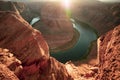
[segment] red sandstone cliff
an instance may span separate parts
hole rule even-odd
[[[19,75],[20,72],[22,68],[21,63],[21,61],[16,58],[12,53],[10,53],[8,49],[4,49],[0,48],[0,64],[3,64],[7,67],[13,72],[17,75]]]
[[[15,13],[11,12],[0,12],[0,47],[2,48],[6,48],[10,50],[22,63],[23,68],[18,75],[19,79],[24,80],[73,80],[69,74],[68,73],[64,65],[56,60],[52,58],[50,58],[49,54],[49,50],[48,46],[46,42],[42,36],[40,32],[34,29],[19,15]]]
[[[20,61],[14,56],[12,55],[14,54],[10,53],[8,49],[4,49],[0,48],[0,80],[19,80],[17,77],[22,69],[21,62],[22,61]]]
[[[6,65],[0,64],[0,80],[19,80],[16,75],[5,66]]]
[[[98,40],[98,53],[99,57],[98,55],[99,61],[99,73],[97,77],[97,80],[120,80],[120,25],[116,27],[115,28],[104,35],[101,36]]]
[[[0,18],[0,31],[1,29],[0,34],[1,34],[0,37],[0,46],[1,48],[5,48],[9,49],[12,53],[14,53],[17,58],[22,61],[23,64],[28,65],[39,59],[44,56],[47,58],[48,58],[49,54],[48,48],[47,44],[41,35],[41,33],[39,31],[35,30],[26,22],[21,18],[22,17],[14,13],[8,12],[1,12],[0,15],[1,15]]]

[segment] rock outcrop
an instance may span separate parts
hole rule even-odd
[[[0,80],[19,80],[16,75],[5,66],[6,65],[0,64]]]
[[[10,50],[22,63],[23,68],[18,75],[19,79],[24,80],[73,80],[68,73],[64,65],[56,60],[52,58],[50,58],[49,54],[49,50],[48,46],[46,42],[42,36],[40,32],[34,29],[18,14],[11,12],[0,12],[0,47],[2,48],[6,48]]]
[[[21,61],[19,60],[14,56],[12,55],[14,54],[10,53],[8,49],[4,49],[0,48],[0,64],[3,64],[11,70],[11,72],[13,72],[17,75],[19,75],[20,71],[22,70]]]
[[[101,36],[98,40],[98,51],[99,57],[98,55],[99,59],[99,73],[97,77],[97,80],[120,80],[120,25],[118,26],[104,35]]]
[[[22,70],[21,61],[20,61],[14,56],[12,55],[14,54],[10,53],[8,49],[4,49],[0,48],[0,80],[19,80],[17,76],[18,76],[21,70]]]
[[[31,64],[33,65],[23,67],[23,71],[21,73],[20,79],[23,80],[73,80],[73,79],[68,73],[64,65],[53,58],[51,57],[46,63],[45,60],[47,59],[41,59],[38,64],[36,63]]]
[[[34,62],[35,61],[39,60],[41,57],[45,56],[47,59],[49,55],[49,50],[47,44],[43,38],[41,34],[41,33],[36,30],[35,30],[26,22],[21,18],[22,17],[14,13],[6,12],[1,12],[0,15],[1,15],[0,18],[1,23],[0,24],[1,28],[0,26],[0,34],[3,34],[1,35],[0,36],[0,47],[2,48],[6,48],[10,50],[10,52],[14,53],[15,56],[21,61],[22,61],[22,64],[27,65],[28,65]]]
[[[73,39],[74,31],[73,26],[69,18],[65,12],[65,11],[62,6],[58,3],[59,4],[55,3],[51,3],[47,4],[47,2],[43,7],[42,5],[41,12],[41,21],[33,25],[33,27],[38,28],[36,29],[40,30],[47,42],[50,47],[50,49],[54,49],[64,45],[69,42]]]

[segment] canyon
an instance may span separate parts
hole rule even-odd
[[[61,9],[58,5],[54,5],[59,7],[52,7],[52,11],[49,16],[48,14],[51,10],[47,10],[47,7],[51,8],[52,5],[47,3],[48,4],[44,5],[43,9],[40,8],[40,11],[36,14],[31,13],[27,6],[27,9],[24,3],[17,3],[7,2],[8,5],[4,2],[0,2],[0,56],[0,80],[111,80],[109,79],[116,80],[120,80],[120,74],[119,76],[120,70],[120,38],[119,7],[119,3],[107,4],[103,3],[87,4],[75,5],[73,8],[73,17],[78,21],[79,21],[87,23],[94,28],[98,32],[99,36],[97,40],[92,43],[92,46],[88,56],[84,59],[80,61],[68,61],[68,62],[64,64],[56,60],[54,57],[50,56],[50,47],[54,48],[63,45],[68,42],[73,38],[74,32],[73,27],[69,19],[64,15],[64,11],[56,9],[57,8]],[[40,21],[36,22],[33,27],[30,25],[29,22],[33,18],[39,15],[41,14],[42,25]],[[56,19],[60,19],[59,15],[63,16],[63,19],[68,19],[64,21],[52,20],[48,20],[48,17],[51,17]],[[35,29],[34,27],[38,28],[42,28],[40,30]],[[13,5],[10,7],[4,7],[9,5]],[[28,14],[26,16],[26,12],[29,12]],[[51,41],[55,42],[56,43],[51,43]],[[63,42],[60,42],[62,38]],[[53,35],[57,37],[54,38]],[[67,37],[62,37],[66,35]],[[60,43],[57,43],[57,39],[58,41]],[[44,31],[48,31],[49,32],[44,32]],[[47,26],[47,29],[46,27],[42,26]],[[52,15],[55,14],[57,15]],[[70,27],[69,29],[67,28]],[[66,34],[69,33],[71,34]]]

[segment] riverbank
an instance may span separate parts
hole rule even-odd
[[[72,40],[65,44],[59,47],[52,49],[49,50],[51,51],[49,52],[54,53],[62,51],[64,52],[65,51],[72,48],[74,45],[75,47],[75,45],[77,42],[80,36],[80,34],[74,27],[74,34]]]
[[[96,33],[89,25],[85,24],[83,26],[83,22],[82,25],[79,21],[79,23],[74,20],[73,23],[75,25],[73,25],[76,30],[80,33],[80,36],[76,44],[71,48],[67,50],[57,52],[53,53],[51,52],[50,56],[51,55],[53,57],[54,57],[59,61],[65,63],[70,60],[73,61],[77,61],[83,59],[87,56],[88,56],[90,50],[92,46],[91,47],[93,40],[94,42],[97,38],[97,34]]]
[[[74,19],[71,19],[72,25],[73,23],[74,34],[72,39],[68,42],[60,46],[53,47],[49,46],[50,50],[50,55],[54,57],[59,61],[64,63],[70,60],[75,61],[84,59],[89,55],[89,51],[90,52],[92,47],[93,47],[92,43],[97,39],[98,35],[97,31],[93,28],[87,24],[78,20]],[[42,24],[40,25],[45,26],[45,24],[44,24],[40,21],[35,21],[35,24],[33,24],[33,27],[41,31],[41,29],[39,25],[37,24]],[[45,29],[44,33],[47,32]],[[64,37],[66,37],[65,35]]]

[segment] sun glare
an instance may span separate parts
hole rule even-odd
[[[62,0],[63,4],[65,8],[70,8],[70,0]]]

